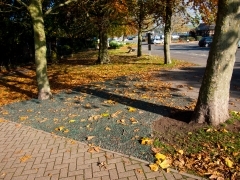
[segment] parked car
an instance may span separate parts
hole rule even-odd
[[[153,39],[153,44],[163,44],[164,42],[164,40],[162,39]]]
[[[207,37],[202,37],[199,42],[199,44],[198,42],[199,47],[207,47],[211,46],[211,44],[213,39],[214,38],[209,36]]]

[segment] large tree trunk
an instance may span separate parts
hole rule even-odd
[[[138,39],[137,52],[137,57],[141,57],[142,55],[142,31],[141,26],[138,30]]]
[[[237,47],[238,40],[240,39],[240,20],[239,16],[240,12],[240,4],[239,0],[219,0],[218,7],[217,20],[216,24],[214,37],[212,46],[210,50],[206,68],[202,83],[200,90],[198,99],[197,104],[195,108],[192,120],[198,123],[208,123],[214,125],[218,125],[226,121],[229,117],[228,106],[229,108],[229,100],[230,82],[232,75]]]
[[[49,99],[52,95],[50,91],[50,87],[49,82],[47,75],[47,70],[46,49],[46,40],[44,28],[44,24],[42,11],[42,7],[41,0],[31,0],[31,2],[28,8],[29,11],[32,19],[33,25],[34,34],[35,52],[36,75],[37,79],[38,91],[38,99],[42,100],[47,99]]]
[[[164,32],[164,64],[171,64],[172,62],[171,63],[170,51],[171,35],[171,23],[172,13],[171,2],[167,2],[165,11],[166,15],[165,17],[166,17]]]
[[[101,64],[106,64],[110,63],[110,60],[108,52],[108,40],[107,31],[104,27],[104,29],[100,31],[99,36],[100,36],[99,39],[100,39],[99,46],[98,63]]]

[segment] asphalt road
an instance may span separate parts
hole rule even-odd
[[[190,62],[197,64],[201,66],[206,66],[206,62],[208,57],[208,55],[210,48],[204,47],[200,47],[198,46],[198,42],[190,42],[192,43],[177,44],[173,44],[170,46],[171,52],[171,57],[174,59],[184,60]],[[164,56],[163,47],[163,45],[156,45],[152,44],[151,47],[151,54],[154,55]],[[240,48],[238,48],[236,55],[236,59],[235,68],[240,68]],[[143,50],[145,53],[149,53],[147,44],[143,44],[142,46]]]

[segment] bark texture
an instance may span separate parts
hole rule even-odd
[[[218,125],[226,121],[229,117],[229,113],[228,109],[229,105],[229,101],[230,83],[232,75],[234,65],[235,61],[235,56],[237,48],[237,44],[240,38],[240,0],[219,0],[219,4],[218,8],[217,19],[212,47],[211,47],[208,58],[205,72],[200,90],[198,99],[197,104],[195,108],[192,120],[198,123],[206,123],[214,125]]]
[[[171,2],[167,2],[165,11],[166,15],[164,33],[164,64],[169,64],[173,63],[171,62],[170,51],[171,35],[171,23],[172,13],[173,13],[172,11]]]
[[[110,60],[108,52],[108,42],[107,29],[105,28],[102,30],[101,30],[99,34],[100,38],[99,48],[98,61],[99,64],[106,64],[110,63]]]
[[[37,79],[38,93],[38,99],[42,100],[51,98],[52,96],[50,89],[49,81],[47,75],[47,69],[46,48],[46,40],[44,27],[44,23],[42,9],[42,1],[40,0],[31,0],[30,4],[28,7],[32,20],[34,33],[35,53],[36,74]]]
[[[142,31],[141,26],[138,30],[138,40],[137,53],[137,57],[141,57],[142,55]]]

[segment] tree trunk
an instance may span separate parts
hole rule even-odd
[[[164,64],[171,64],[172,62],[171,63],[170,51],[171,35],[171,22],[172,14],[172,10],[171,6],[169,2],[168,1],[166,7],[165,11],[166,15],[166,19],[164,31]]]
[[[44,23],[42,11],[42,1],[40,0],[31,0],[31,2],[28,8],[29,11],[32,19],[33,25],[34,34],[35,54],[36,74],[37,79],[38,91],[38,99],[42,100],[51,98],[52,94],[51,95],[49,81],[47,75],[47,70],[46,49],[46,40],[44,28]]]
[[[138,40],[137,53],[137,57],[141,57],[142,55],[142,31],[141,26],[138,31]]]
[[[101,30],[99,34],[100,37],[98,38],[100,39],[99,46],[98,63],[101,64],[109,64],[110,62],[110,60],[108,52],[108,41],[107,30],[105,29],[103,30]]]
[[[219,0],[218,5],[217,21],[216,24],[214,37],[212,46],[209,53],[207,64],[205,72],[200,90],[198,99],[197,104],[195,108],[192,120],[198,123],[208,123],[212,125],[218,125],[226,121],[229,117],[228,106],[229,108],[229,101],[230,83],[232,75],[234,65],[235,61],[235,56],[237,48],[237,44],[240,38],[240,18],[238,17],[240,13],[240,4],[239,0]]]

